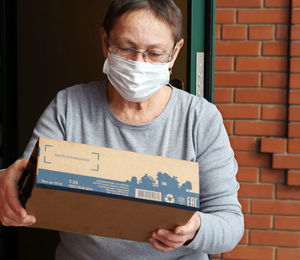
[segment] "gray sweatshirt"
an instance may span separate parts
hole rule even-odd
[[[64,260],[129,259],[185,259],[192,260],[208,259],[207,254],[221,253],[233,249],[242,237],[244,228],[241,207],[237,198],[237,192],[240,184],[236,181],[237,165],[223,123],[222,118],[215,106],[204,99],[172,87],[171,97],[164,111],[155,119],[149,123],[141,125],[133,125],[121,121],[113,114],[108,105],[105,86],[104,82],[92,82],[87,84],[80,84],[60,91],[41,116],[34,130],[33,135],[27,146],[23,156],[29,157],[36,141],[39,136],[113,148],[173,158],[199,162],[200,184],[201,196],[200,207],[201,227],[192,242],[187,245],[167,253],[162,253],[153,249],[149,243],[145,243],[65,232],[60,232],[61,241],[56,252],[56,260]]]

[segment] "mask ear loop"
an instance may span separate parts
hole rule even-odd
[[[178,41],[174,46],[172,53],[171,57],[170,55],[170,60],[167,62],[171,62],[171,60],[172,60],[174,56],[173,57],[176,48],[177,48]],[[172,71],[173,73],[172,68],[173,67],[169,68],[169,74],[172,75]]]

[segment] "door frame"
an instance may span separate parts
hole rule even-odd
[[[188,91],[193,94],[202,96],[212,103],[214,99],[214,67],[215,45],[215,27],[216,23],[215,16],[216,4],[215,0],[189,0],[189,36],[188,41],[189,51],[188,49],[189,56],[188,69],[189,73],[188,82]],[[198,67],[202,65],[202,69]],[[200,93],[199,92],[199,87],[201,88]]]

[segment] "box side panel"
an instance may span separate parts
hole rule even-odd
[[[177,226],[184,224],[191,218],[194,213],[193,211],[156,205],[133,201],[127,201],[113,198],[103,197],[85,194],[39,188],[35,188],[33,194],[28,204],[28,210],[37,217],[37,221],[34,227],[73,232],[83,233],[130,240],[147,242],[151,232],[159,228],[163,228],[172,229]]]

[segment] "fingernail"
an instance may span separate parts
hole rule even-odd
[[[163,234],[164,236],[164,231],[163,230],[159,230],[158,233],[158,235],[162,236]]]
[[[31,226],[34,222],[35,224],[35,218],[32,216],[28,216],[24,219],[24,223],[31,224]]]

